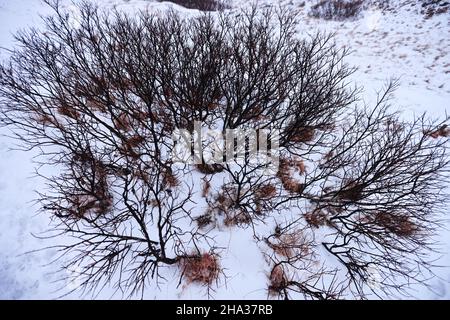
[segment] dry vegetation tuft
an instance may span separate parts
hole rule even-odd
[[[182,258],[180,261],[183,272],[183,275],[186,279],[187,283],[198,283],[203,285],[210,286],[213,282],[217,280],[221,270],[220,267],[218,256],[214,254],[210,253],[205,253],[198,255],[194,255]]]

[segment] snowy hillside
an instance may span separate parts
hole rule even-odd
[[[300,11],[300,23],[297,28],[299,38],[318,31],[333,32],[338,46],[347,46],[351,51],[345,62],[359,69],[350,78],[356,84],[365,88],[364,97],[369,105],[375,101],[377,91],[390,79],[399,78],[399,87],[395,92],[394,105],[403,111],[402,116],[407,119],[425,112],[434,118],[442,118],[450,113],[450,11],[430,16],[422,13],[423,7],[414,0],[392,0],[390,9],[383,9],[374,5],[364,10],[359,18],[354,20],[334,21],[313,18],[308,14],[312,1],[288,0],[260,0],[258,6],[280,5]],[[46,232],[51,224],[49,215],[37,211],[40,207],[33,202],[37,196],[36,192],[45,188],[44,181],[35,174],[34,152],[15,150],[15,141],[8,136],[8,128],[0,128],[0,147],[0,299],[14,299],[93,298],[76,290],[77,282],[60,281],[78,270],[59,271],[63,258],[54,262],[58,255],[57,248],[47,248],[57,244],[54,239],[45,239]],[[258,246],[253,240],[251,232],[236,227],[218,231],[216,242],[228,245],[220,254],[226,276],[218,284],[211,296],[216,299],[267,299],[267,275],[269,271]],[[0,0],[0,59],[6,59],[9,55],[8,49],[16,46],[12,35],[22,28],[43,26],[39,16],[48,14],[52,11],[39,0]],[[450,299],[450,221],[437,237],[440,244],[434,271],[438,276],[429,281],[430,289],[420,285],[412,286],[412,295],[425,299]],[[143,296],[148,299],[195,299],[207,297],[204,287],[192,285],[178,285],[179,269],[167,267],[163,272],[168,281],[161,282],[157,288],[154,283],[150,284]],[[138,10],[159,11],[173,9],[184,15],[198,15],[200,11],[187,9],[166,1],[162,2],[139,0],[95,0],[105,10],[117,9],[132,14]],[[94,298],[124,298],[112,288],[107,288]],[[236,10],[249,5],[246,0],[233,0],[229,10]],[[63,8],[76,11],[70,0],[61,0]]]

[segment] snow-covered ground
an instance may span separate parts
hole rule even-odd
[[[300,10],[301,22],[298,28],[299,35],[320,30],[336,33],[336,43],[353,49],[346,62],[359,68],[352,78],[357,84],[365,87],[365,97],[369,103],[376,92],[390,78],[399,78],[400,84],[395,96],[395,103],[405,112],[405,116],[427,112],[434,117],[443,117],[450,109],[450,12],[434,16],[427,20],[420,12],[414,1],[390,1],[397,3],[397,10],[385,12],[375,8],[365,11],[360,19],[353,21],[336,22],[319,20],[306,16],[309,2],[302,8],[300,0],[286,0],[279,3]],[[48,216],[37,213],[37,207],[32,202],[36,196],[35,191],[42,187],[42,181],[34,175],[33,153],[9,150],[14,147],[13,139],[1,136],[0,141],[0,299],[38,299],[57,298],[68,290],[62,282],[54,282],[63,275],[57,273],[58,263],[52,263],[56,253],[53,249],[31,252],[52,245],[52,240],[43,240],[36,237],[50,225]],[[230,248],[222,252],[222,265],[226,268],[227,278],[222,280],[214,295],[215,299],[263,299],[267,297],[265,266],[248,232],[238,229],[222,231],[222,243],[228,243]],[[12,34],[21,28],[41,25],[39,14],[47,14],[50,10],[39,0],[0,0],[0,47],[9,48],[14,46]],[[421,288],[415,293],[417,297],[432,299],[450,299],[450,232],[444,229],[440,235],[442,258],[436,263],[443,267],[435,270],[440,277],[431,280],[432,290]],[[186,13],[197,13],[166,2],[135,0],[96,0],[104,8],[117,8],[130,12],[137,10],[162,10],[171,7]],[[175,288],[178,281],[170,281],[157,288],[149,287],[144,298],[180,298],[191,299],[205,296],[204,288]],[[234,0],[234,9],[248,4],[245,0]],[[258,6],[278,4],[276,0],[259,1]],[[98,298],[108,298],[112,296],[112,291],[106,289]],[[169,269],[166,275],[176,277],[178,271]],[[62,4],[68,8],[73,7],[71,1],[63,0]],[[81,293],[75,292],[65,298],[79,298]],[[8,57],[6,50],[0,50],[0,58]],[[2,128],[0,134],[8,134],[7,129]],[[122,298],[116,294],[113,298]]]

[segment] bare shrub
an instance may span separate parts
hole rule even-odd
[[[169,2],[172,2],[187,8],[192,9],[197,9],[203,11],[214,11],[223,10],[229,8],[229,6],[225,0],[172,0]]]
[[[80,266],[82,287],[96,292],[109,283],[130,296],[143,295],[149,280],[161,281],[160,267],[168,265],[183,266],[187,281],[212,285],[220,269],[217,258],[213,253],[192,255],[193,250],[216,248],[216,221],[246,229],[261,246],[268,265],[281,267],[269,282],[280,298],[334,299],[340,297],[365,297],[372,292],[377,295],[404,294],[409,283],[426,281],[430,264],[429,256],[434,244],[432,236],[440,226],[440,215],[448,202],[444,187],[448,177],[448,119],[430,121],[424,116],[405,121],[388,104],[396,82],[391,82],[381,91],[374,105],[358,104],[361,91],[349,85],[349,76],[355,71],[344,62],[348,49],[336,47],[331,36],[317,34],[305,39],[296,38],[296,14],[283,9],[247,10],[182,18],[173,12],[158,16],[144,11],[132,17],[122,13],[102,13],[94,5],[80,4],[79,26],[73,26],[71,17],[55,3],[55,16],[46,19],[46,31],[30,30],[16,35],[19,46],[11,52],[10,60],[0,64],[0,107],[2,124],[10,127],[23,148],[40,151],[39,165],[52,166],[55,177],[39,171],[48,182],[48,189],[38,191],[42,211],[52,216],[51,236],[71,236],[60,246],[65,268]],[[278,129],[280,162],[274,173],[265,174],[266,164],[252,162],[246,151],[220,164],[174,164],[172,132],[176,129],[192,130],[196,120],[223,133],[228,129]],[[370,268],[376,268],[383,280],[375,289],[371,284]],[[276,230],[270,233],[269,223],[276,223]],[[268,144],[272,145],[273,134],[268,134]],[[205,214],[197,210],[206,206]]]
[[[435,15],[443,14],[448,12],[450,9],[450,3],[446,1],[438,0],[423,0],[421,4],[421,8],[420,12],[424,15],[426,19],[432,18]]]
[[[364,4],[364,0],[322,0],[311,6],[309,13],[312,17],[319,18],[329,20],[338,20],[353,19],[357,17],[361,13]]]

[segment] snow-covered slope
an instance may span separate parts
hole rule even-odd
[[[374,98],[376,89],[381,88],[385,81],[393,77],[400,79],[400,86],[396,93],[396,104],[405,111],[405,116],[427,112],[435,117],[441,117],[450,111],[450,12],[427,18],[419,12],[420,8],[415,1],[391,1],[396,10],[382,11],[375,6],[364,12],[359,20],[339,22],[314,19],[307,15],[310,2],[295,0],[280,1],[281,5],[300,10],[301,23],[298,28],[299,36],[314,32],[318,30],[336,33],[336,44],[350,47],[352,51],[347,59],[348,63],[359,68],[352,80],[366,88],[365,96],[369,101]],[[77,283],[54,282],[65,275],[57,272],[59,264],[51,262],[57,255],[56,249],[31,252],[53,244],[51,239],[46,241],[36,237],[48,227],[49,219],[47,215],[37,213],[37,207],[31,202],[35,197],[34,191],[43,187],[43,181],[34,175],[33,153],[10,150],[14,145],[14,141],[3,135],[0,139],[0,299],[34,299],[57,298]],[[265,286],[267,277],[259,251],[247,231],[239,229],[232,229],[221,232],[221,242],[230,245],[222,254],[222,265],[226,268],[227,278],[222,280],[213,296],[218,299],[263,299],[267,297]],[[39,14],[46,14],[51,11],[39,0],[0,0],[0,48],[10,48],[14,46],[12,34],[21,28],[40,25]],[[444,229],[440,235],[443,257],[436,263],[444,267],[435,270],[442,277],[431,280],[433,291],[417,288],[416,296],[423,298],[450,298],[450,233]],[[197,10],[187,10],[171,3],[139,0],[114,0],[104,1],[96,0],[104,8],[117,8],[131,13],[137,10],[165,10],[171,8],[187,14],[198,14]],[[170,281],[157,288],[148,288],[145,298],[153,299],[182,298],[191,299],[206,296],[203,287],[176,288],[177,281]],[[105,298],[122,298],[107,289],[98,297]],[[243,0],[233,0],[233,10],[249,4]],[[258,6],[278,5],[276,0],[258,1]],[[167,277],[178,277],[177,269],[166,269]],[[68,8],[73,8],[71,1],[63,0],[62,4]],[[78,298],[82,292],[75,292],[65,297]],[[0,50],[0,59],[8,56],[7,50]],[[0,133],[8,135],[7,129],[1,128]]]

